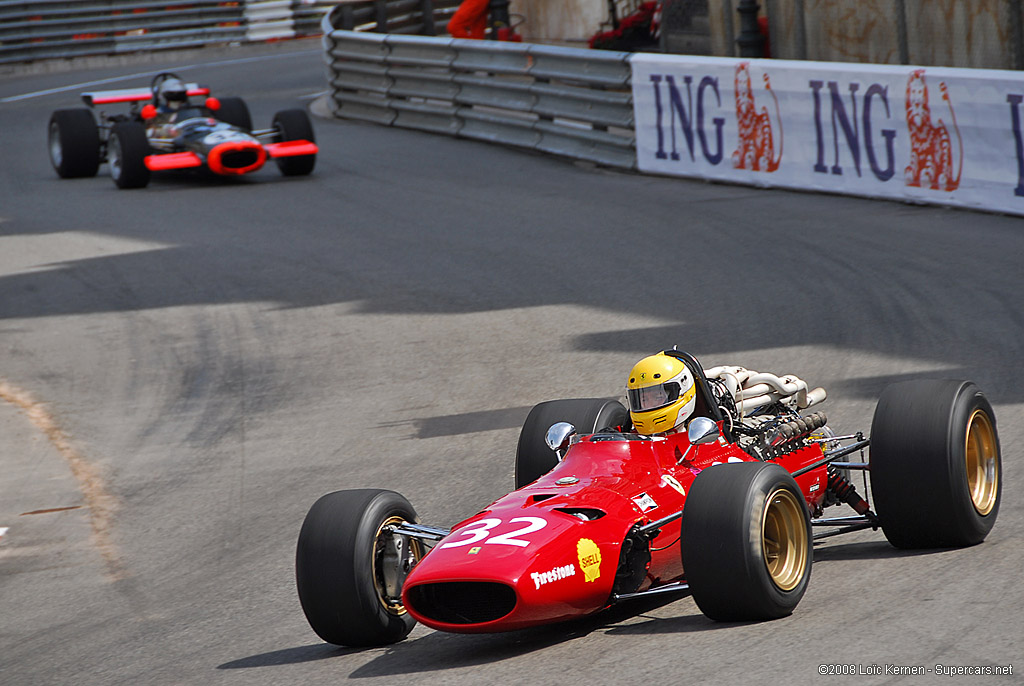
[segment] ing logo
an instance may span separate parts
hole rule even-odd
[[[927,187],[934,190],[955,191],[959,186],[963,164],[963,140],[956,122],[955,115],[945,82],[939,84],[943,100],[948,107],[959,144],[959,159],[955,179],[953,175],[953,159],[950,132],[942,120],[932,123],[928,89],[924,69],[917,69],[909,76],[906,91],[906,114],[911,147],[911,160],[905,171],[906,186]]]
[[[770,79],[767,73],[763,75],[765,89],[775,101],[779,145],[777,157],[775,150],[775,138],[771,120],[767,108],[763,107],[758,111],[756,106],[749,66],[749,62],[742,62],[736,67],[735,80],[735,94],[739,144],[733,155],[734,168],[758,171],[773,172],[777,170],[781,161],[783,148],[783,136],[781,115],[778,100],[771,88]]]

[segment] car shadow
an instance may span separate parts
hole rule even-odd
[[[626,602],[589,617],[527,629],[491,634],[460,634],[432,631],[418,638],[411,638],[385,648],[384,652],[350,674],[348,678],[367,678],[416,674],[495,663],[541,650],[600,631],[616,635],[646,635],[708,631],[726,629],[737,624],[711,622],[691,605],[681,607],[680,615],[666,618],[648,616],[649,612],[685,598],[677,596],[663,596]],[[221,670],[265,667],[312,662],[346,656],[366,650],[380,651],[381,648],[346,648],[325,644],[315,644],[268,652],[237,659],[218,666]]]
[[[913,557],[946,553],[955,551],[955,548],[940,548],[905,550],[896,548],[884,540],[832,544],[816,544],[814,551],[814,564],[833,561],[874,560]]]
[[[219,665],[217,669],[222,670],[255,668],[306,663],[340,657],[358,652],[359,649],[342,647],[324,643],[317,643],[309,645],[278,650],[245,657]]]

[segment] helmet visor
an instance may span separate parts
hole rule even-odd
[[[681,385],[676,382],[668,382],[660,385],[627,390],[627,396],[631,411],[636,412],[645,412],[660,408],[675,402],[680,397]]]

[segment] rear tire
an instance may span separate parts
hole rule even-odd
[[[296,580],[301,605],[313,630],[326,642],[346,646],[378,646],[398,642],[408,635],[415,623],[401,602],[401,588],[407,571],[400,568],[401,549],[394,547],[397,540],[409,541],[417,560],[422,556],[422,549],[417,541],[387,535],[383,530],[384,525],[417,521],[416,512],[404,497],[392,491],[364,489],[329,493],[318,500],[307,514],[299,536],[296,555]]]
[[[219,99],[220,107],[215,114],[218,120],[239,128],[247,132],[252,132],[252,121],[250,111],[245,101],[239,97],[226,97]]]
[[[62,178],[92,177],[96,175],[100,162],[100,144],[98,127],[90,110],[86,108],[56,110],[51,116],[48,127],[48,145],[51,162],[58,175]]]
[[[145,159],[151,152],[144,125],[136,122],[119,122],[111,128],[107,149],[108,164],[112,179],[120,189],[144,188],[149,183],[151,172],[145,164]]]
[[[804,497],[792,476],[776,464],[753,462],[712,466],[702,471],[692,484],[685,504],[681,527],[681,551],[685,577],[697,605],[706,616],[716,621],[756,621],[774,619],[791,614],[805,593],[810,578],[813,556],[810,518]]]
[[[277,141],[282,142],[298,140],[304,140],[315,143],[315,136],[311,122],[307,113],[301,109],[292,109],[279,112],[273,117],[273,126],[278,132]],[[308,175],[313,171],[316,161],[316,154],[277,158],[275,161],[281,173],[286,176]]]
[[[552,424],[562,421],[572,423],[581,435],[591,434],[607,428],[627,430],[630,426],[629,413],[618,400],[603,398],[548,400],[537,405],[532,409],[524,423],[518,442],[515,463],[515,488],[520,488],[534,481],[558,465],[558,457],[546,444],[545,435]]]
[[[995,419],[991,405],[976,385],[968,381],[948,380],[915,380],[888,386],[880,396],[872,422],[870,456],[871,485],[875,507],[885,535],[891,544],[899,548],[960,547],[982,542],[993,526],[998,513],[1001,495],[1001,458]]]

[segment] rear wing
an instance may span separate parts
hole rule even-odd
[[[101,104],[109,104],[148,101],[152,100],[153,94],[149,88],[139,88],[135,89],[129,89],[98,91],[82,93],[82,100],[90,107]],[[186,84],[188,96],[206,96],[210,94],[209,87],[193,83]]]

